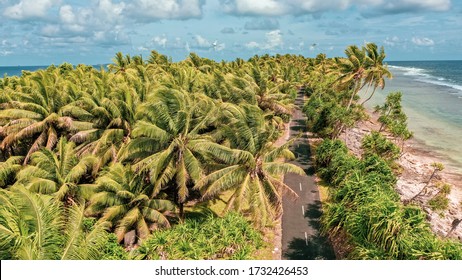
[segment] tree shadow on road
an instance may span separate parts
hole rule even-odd
[[[320,201],[316,200],[314,204],[308,204],[305,212],[305,216],[308,220],[309,226],[315,229],[316,235],[307,236],[307,240],[300,238],[295,238],[289,243],[287,251],[284,255],[284,258],[291,260],[295,260],[308,259],[312,260],[319,259],[325,259],[330,260],[335,259],[335,254],[331,245],[327,237],[320,235],[321,228],[320,230],[321,225],[320,220],[322,214]]]
[[[315,170],[312,164],[311,151],[309,144],[308,146],[308,141],[306,136],[299,138],[292,146],[292,151],[296,157],[296,161],[292,162],[294,163],[298,163],[303,169],[308,176],[310,176],[314,175],[315,171]]]
[[[331,246],[325,242],[325,238],[318,236],[308,237],[308,240],[300,238],[294,238],[289,244],[287,252],[284,254],[284,258],[290,260],[319,260],[323,259],[328,260],[335,260],[335,255]]]

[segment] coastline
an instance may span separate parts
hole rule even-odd
[[[438,192],[438,188],[434,186],[436,184],[430,184],[426,192],[414,200],[419,205],[420,205],[427,215],[427,219],[433,231],[439,236],[444,237],[449,233],[448,237],[462,240],[462,226],[458,226],[457,220],[462,219],[462,174],[457,170],[451,166],[449,161],[442,155],[430,150],[422,143],[414,139],[410,139],[405,142],[403,155],[399,158],[398,163],[402,169],[397,182],[395,188],[403,203],[416,195],[426,184],[433,171],[431,164],[435,162],[441,162],[446,167],[442,171],[437,173],[435,179],[451,185],[451,191],[448,196],[449,201],[449,205],[447,209],[443,211],[434,211],[428,207],[428,201]],[[340,139],[344,141],[351,152],[357,156],[361,156],[361,143],[364,136],[374,130],[378,130],[380,126],[377,120],[378,116],[368,110],[369,120],[358,122],[355,127],[351,128],[341,134]],[[392,138],[388,134],[387,137]]]

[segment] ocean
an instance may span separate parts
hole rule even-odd
[[[50,66],[2,66],[4,67],[0,67],[0,78],[4,77],[4,75],[11,76],[19,76],[21,75],[23,70],[30,71],[35,71],[41,69],[45,69],[49,67]],[[95,68],[98,69],[102,66],[106,68],[107,71],[107,68],[108,64],[100,64],[96,65],[91,65]],[[58,66],[60,65],[55,65]]]
[[[20,76],[23,70],[28,71],[35,71],[41,69],[45,69],[49,66],[7,66],[5,67],[0,67],[0,78],[4,77],[5,75],[10,76]]]
[[[454,169],[462,172],[462,61],[396,61],[387,63],[394,79],[386,80],[385,90],[377,91],[373,99],[369,101],[366,107],[370,108],[383,103],[387,94],[391,92],[399,91],[403,92],[402,105],[408,117],[408,126],[414,133],[414,138],[425,149],[438,154]]]
[[[390,80],[386,80],[385,90],[377,90],[373,98],[366,103],[366,107],[371,108],[378,104],[383,104],[386,96],[389,92],[399,91],[403,93],[402,105],[408,117],[408,126],[414,133],[414,138],[423,148],[436,153],[442,157],[455,169],[462,172],[462,61],[390,61],[388,66],[394,77]],[[5,74],[11,75],[20,75],[22,70],[32,71],[46,68],[46,66],[20,66],[16,67],[0,67],[0,78]]]

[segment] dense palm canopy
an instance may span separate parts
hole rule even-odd
[[[200,184],[208,185],[209,176],[228,167],[237,168],[236,172],[249,169],[248,176],[252,177],[251,184],[245,186],[247,194],[260,193],[254,201],[233,198],[251,211],[254,218],[260,213],[269,219],[280,214],[281,194],[286,187],[281,180],[283,174],[300,170],[279,160],[294,156],[285,148],[274,148],[273,143],[286,125],[292,109],[298,83],[302,76],[304,57],[278,56],[276,60],[269,56],[256,56],[248,61],[238,59],[230,63],[220,63],[192,54],[182,62],[174,63],[165,56],[153,51],[147,59],[117,53],[108,70],[81,65],[75,67],[67,63],[34,72],[25,71],[21,77],[5,77],[0,84],[0,137],[1,159],[0,186],[6,190],[23,188],[34,196],[43,197],[67,211],[76,207],[84,209],[85,215],[93,217],[116,233],[119,242],[127,232],[134,230],[140,239],[146,238],[153,230],[169,226],[184,216],[184,204],[201,202]],[[229,186],[217,189],[209,185],[207,195],[219,196]],[[230,201],[230,207],[238,209],[237,205]]]
[[[73,118],[65,115],[62,109],[72,101],[74,97],[66,89],[66,83],[56,70],[52,72],[41,70],[29,79],[23,78],[23,85],[13,88],[5,89],[3,93],[5,95],[0,106],[0,125],[2,125],[1,134],[4,137],[0,145],[0,149],[4,150],[7,149],[14,154],[25,149],[26,153],[24,163],[27,163],[32,153],[43,147],[51,149],[56,145],[59,137],[59,133],[64,131],[74,132],[92,125],[85,123],[75,122]]]

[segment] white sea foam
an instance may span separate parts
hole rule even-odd
[[[450,93],[458,95],[462,95],[462,85],[458,85],[453,83],[447,82],[443,82],[443,80],[433,79],[418,79],[416,80],[424,82],[441,86],[449,87],[457,90],[460,92],[448,92]]]
[[[404,72],[403,73],[403,75],[408,76],[426,76],[424,77],[431,76],[425,72],[428,72],[424,69],[413,67],[392,66],[391,66],[388,67],[394,69]]]
[[[456,83],[452,81],[442,77],[433,76],[428,73],[428,70],[423,69],[414,67],[390,66],[389,68],[397,70],[401,72],[406,76],[411,76],[415,78],[415,80],[426,83],[431,84],[448,87],[457,90],[457,92],[452,91],[447,93],[459,96],[462,95],[462,85]]]

